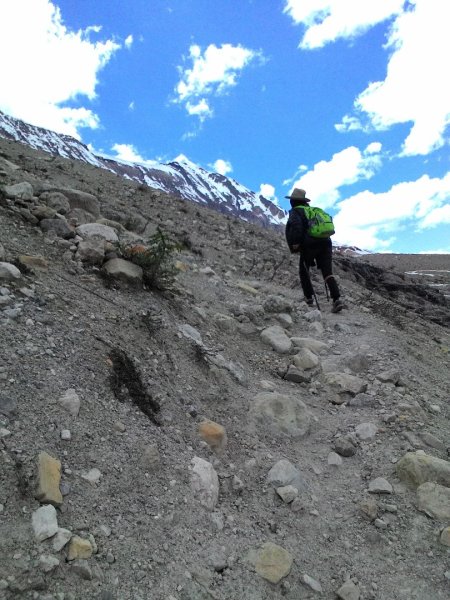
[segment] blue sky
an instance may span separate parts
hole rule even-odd
[[[75,136],[98,152],[123,160],[167,162],[184,156],[208,170],[218,171],[287,208],[285,197],[293,187],[303,187],[314,204],[324,207],[335,217],[336,240],[376,251],[405,252],[450,252],[450,167],[449,138],[450,107],[449,30],[450,2],[442,0],[3,0],[0,9],[0,53],[2,60],[0,110],[34,124]]]

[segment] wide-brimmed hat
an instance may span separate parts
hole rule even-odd
[[[285,197],[291,200],[302,200],[307,202],[311,202],[310,201],[306,196],[306,191],[302,189],[298,188],[294,188],[290,195]]]

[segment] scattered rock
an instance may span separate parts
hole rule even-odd
[[[288,486],[284,486],[276,488],[276,491],[279,497],[287,504],[291,503],[297,497],[298,493],[298,489],[295,487],[291,485],[286,485]]]
[[[290,313],[292,310],[292,306],[290,301],[283,297],[278,295],[270,295],[263,301],[263,307],[266,313]]]
[[[59,528],[56,534],[52,540],[52,546],[55,551],[58,552],[71,540],[72,534],[68,529]]]
[[[339,393],[347,392],[355,396],[356,395],[366,391],[367,387],[367,383],[358,377],[353,375],[337,372],[330,372],[325,374],[325,382]]]
[[[418,435],[421,440],[428,446],[440,451],[445,452],[447,448],[445,443],[432,434],[428,432],[419,432]]]
[[[360,592],[359,587],[354,584],[351,580],[347,580],[339,589],[336,593],[338,597],[342,600],[359,600],[360,596]]]
[[[371,521],[373,521],[377,518],[378,514],[378,505],[375,499],[371,497],[366,497],[368,498],[363,499],[359,505],[360,513],[366,518]]]
[[[93,553],[93,549],[90,541],[75,535],[71,538],[68,550],[68,557],[67,557],[69,561],[81,559],[87,559],[91,557]]]
[[[284,329],[280,325],[275,325],[264,329],[261,333],[261,338],[263,342],[270,346],[278,353],[282,354],[286,354],[290,352],[292,348],[292,343],[290,339],[286,334]]]
[[[287,371],[284,376],[285,381],[290,381],[296,383],[309,383],[312,378],[311,373],[305,372],[294,366],[290,365]]]
[[[44,451],[38,454],[37,477],[37,487],[35,495],[36,499],[45,504],[51,504],[57,507],[63,503],[63,498],[60,491],[61,469],[61,465],[60,461],[54,458]]]
[[[120,258],[114,258],[107,261],[103,266],[104,272],[114,279],[120,280],[132,284],[141,282],[143,278],[143,269],[138,265]]]
[[[157,470],[160,465],[161,460],[159,450],[157,444],[152,444],[145,446],[142,456],[142,462],[143,466],[146,471],[153,471]]]
[[[58,529],[57,515],[56,510],[53,505],[45,505],[33,512],[32,519],[32,526],[36,540],[40,542],[53,536],[57,533]]]
[[[331,452],[328,454],[327,461],[328,465],[333,466],[338,466],[342,465],[343,462],[341,456],[335,452]]]
[[[74,389],[68,389],[59,400],[59,403],[74,417],[78,416],[81,404],[80,399]]]
[[[318,355],[328,350],[329,346],[324,342],[312,338],[296,337],[292,337],[291,340],[295,347],[305,348]]]
[[[46,573],[49,573],[55,569],[59,566],[60,562],[57,558],[51,555],[41,555],[39,559],[39,566],[42,571]]]
[[[432,482],[440,484],[444,486],[450,487],[450,462],[426,454],[422,451],[418,451],[414,453],[408,453],[397,463],[396,468],[397,474],[400,479],[415,487],[427,482]]]
[[[430,482],[425,482],[417,488],[417,498],[419,510],[425,513],[431,517],[440,520],[450,520],[450,488],[446,487]]]
[[[28,182],[23,182],[12,185],[8,185],[2,186],[2,190],[6,197],[16,200],[32,200],[34,193],[33,186]]]
[[[257,556],[255,566],[256,572],[265,579],[275,584],[288,575],[292,567],[293,559],[289,552],[283,548],[271,542],[266,542],[260,549]]]
[[[50,219],[46,218],[41,220],[39,224],[40,227],[44,233],[51,233],[60,238],[67,239],[73,238],[75,234],[74,230],[70,227],[66,220],[62,218],[56,218]]]
[[[304,584],[314,591],[320,593],[322,593],[322,587],[320,583],[318,581],[306,574],[302,574],[302,580]]]
[[[280,394],[276,392],[261,392],[256,396],[251,405],[250,410],[252,416],[256,421],[270,426],[272,430],[285,433],[295,438],[301,438],[305,436],[309,433],[311,422],[311,415],[305,404],[297,398]]]
[[[341,456],[348,457],[355,455],[357,450],[355,444],[353,440],[350,436],[342,436],[334,440],[334,446],[336,453]]]
[[[75,560],[71,565],[71,570],[76,574],[82,579],[89,581],[93,579],[93,573],[91,568],[86,560],[80,559],[82,560]]]
[[[445,527],[442,531],[439,539],[441,543],[442,544],[448,547],[450,547],[450,527]]]
[[[224,427],[219,424],[209,420],[206,420],[200,423],[198,428],[200,436],[213,450],[218,451],[222,451],[225,447],[227,443],[227,437],[226,432]]]
[[[379,477],[369,482],[369,486],[368,491],[373,494],[392,494],[393,490],[392,486],[385,478]]]
[[[194,457],[192,460],[193,466],[191,474],[191,488],[196,498],[202,506],[212,511],[215,507],[218,501],[219,493],[219,482],[217,474],[211,463],[199,457]]]
[[[302,492],[308,489],[308,484],[298,469],[287,459],[281,459],[271,468],[267,476],[267,483],[278,489],[284,487],[294,487],[298,492]]]
[[[313,369],[317,367],[320,363],[320,361],[316,354],[307,348],[303,348],[299,353],[294,356],[293,360],[293,364],[300,369],[308,370],[309,369]]]
[[[98,468],[92,468],[88,473],[84,474],[81,475],[82,479],[88,481],[91,485],[95,486],[99,481],[102,476],[102,474]]]
[[[362,423],[355,428],[355,432],[359,439],[365,441],[374,439],[378,430],[377,426],[372,423]]]
[[[18,258],[18,262],[20,265],[32,270],[44,271],[48,271],[48,261],[43,257],[39,255],[34,256],[30,255],[20,255]]]
[[[76,229],[76,233],[83,238],[100,238],[108,242],[114,243],[118,243],[119,239],[114,229],[108,226],[97,223],[90,223],[79,225]]]
[[[21,278],[21,273],[19,269],[13,265],[9,263],[5,262],[0,262],[0,282],[5,282],[17,280]]]

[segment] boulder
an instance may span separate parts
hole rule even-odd
[[[81,209],[96,217],[100,216],[100,206],[99,202],[95,196],[89,193],[70,188],[62,188],[56,191],[61,192],[69,201],[71,209]]]
[[[69,239],[75,237],[75,232],[69,225],[65,219],[59,218],[52,219],[42,219],[39,224],[40,227],[45,234],[51,232],[58,237],[65,239]]]
[[[365,392],[367,388],[367,383],[358,377],[346,373],[334,372],[330,372],[325,375],[326,383],[339,393],[349,393],[354,396],[362,392]]]
[[[10,263],[4,262],[0,262],[0,282],[5,281],[12,281],[17,280],[21,278],[21,273],[19,269]]]
[[[262,392],[257,394],[250,406],[250,413],[252,417],[257,423],[264,424],[270,428],[275,433],[283,433],[295,438],[301,438],[306,436],[309,432],[311,424],[311,414],[306,406],[300,399],[275,392]]]
[[[142,281],[143,277],[143,270],[140,266],[120,258],[115,258],[107,261],[103,266],[104,271],[112,278],[124,281],[128,283],[137,283]]]
[[[291,340],[294,346],[301,348],[306,348],[311,351],[318,355],[319,354],[329,349],[329,345],[321,341],[314,338],[292,337]]]
[[[103,263],[105,256],[105,238],[92,237],[87,239],[86,239],[79,242],[77,252],[77,257],[84,263],[91,265],[100,265]]]
[[[49,192],[45,192],[40,195],[40,200],[44,202],[49,208],[53,209],[57,212],[64,215],[70,211],[70,204],[68,199],[65,195],[60,192],[54,191]]]
[[[421,485],[417,488],[417,495],[418,509],[434,519],[446,521],[450,520],[450,489],[435,483],[428,482]]]
[[[219,493],[219,482],[217,474],[211,463],[199,457],[194,457],[192,460],[193,465],[191,475],[191,488],[195,497],[200,503],[204,507],[212,511],[215,507],[218,501]]]
[[[270,346],[278,353],[282,354],[286,354],[290,352],[292,347],[292,343],[288,336],[286,335],[285,330],[280,326],[276,325],[264,329],[261,333],[261,338],[263,342]]]
[[[450,462],[428,455],[422,451],[408,453],[397,463],[396,468],[397,474],[400,479],[415,487],[427,482],[431,482],[450,487]]]
[[[267,476],[267,483],[277,489],[291,486],[298,491],[304,491],[308,489],[308,484],[295,466],[287,459],[281,459],[271,468]]]
[[[83,238],[89,238],[96,237],[104,239],[106,241],[113,243],[117,243],[119,239],[114,229],[106,225],[101,224],[97,223],[88,223],[80,225],[76,228],[76,233]]]
[[[31,200],[34,194],[33,187],[30,183],[26,182],[22,182],[13,185],[7,186],[3,186],[2,190],[6,197],[16,200]]]
[[[307,370],[316,368],[320,363],[319,359],[315,353],[307,348],[302,348],[299,353],[294,356],[293,360],[293,364],[300,369]]]

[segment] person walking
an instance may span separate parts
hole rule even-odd
[[[310,224],[304,207],[308,207],[310,202],[306,195],[306,191],[295,187],[291,194],[285,197],[290,200],[291,208],[286,226],[286,237],[291,253],[300,253],[299,268],[300,281],[306,303],[312,307],[314,293],[308,269],[316,264],[320,270],[333,302],[332,313],[340,312],[344,306],[340,298],[340,291],[332,271],[332,243],[330,237],[313,237],[310,233]]]

